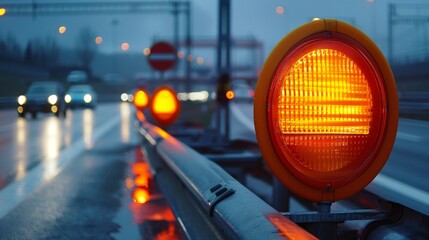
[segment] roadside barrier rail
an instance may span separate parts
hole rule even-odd
[[[160,128],[143,121],[140,125],[139,132],[143,137],[145,146],[149,152],[155,153],[156,157],[148,155],[149,162],[156,173],[166,171],[152,159],[157,158],[163,162],[167,168],[177,176],[195,201],[187,204],[197,205],[211,224],[229,239],[280,239],[298,237],[305,239],[315,239],[312,235],[285,217],[250,191],[215,163],[179,141]],[[172,207],[173,212],[179,211],[177,202],[180,196],[166,197]],[[169,186],[160,186],[168,191]]]

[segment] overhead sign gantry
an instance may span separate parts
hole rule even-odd
[[[83,2],[43,2],[21,3],[0,3],[0,17],[19,16],[47,16],[60,15],[58,16],[69,15],[120,14],[152,14],[169,13],[173,15],[173,27],[174,45],[177,50],[179,43],[179,15],[184,14],[185,18],[184,25],[185,45],[186,53],[191,55],[191,47],[192,43],[191,34],[191,17],[190,19],[191,3],[189,0],[163,1],[154,1],[122,1],[100,2],[93,2],[89,1]],[[186,61],[185,66],[186,78],[190,79],[191,66],[190,62]],[[190,84],[188,80],[187,83],[186,89],[190,88]]]

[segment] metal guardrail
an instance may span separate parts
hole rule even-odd
[[[150,163],[156,172],[165,173],[166,168],[172,171],[194,200],[191,204],[199,207],[205,219],[228,239],[279,239],[299,237],[306,239],[315,239],[312,235],[279,213],[236,180],[215,163],[182,143],[161,129],[144,121],[140,126],[139,130],[145,141],[145,148],[154,155],[148,156]],[[170,197],[166,194],[167,199],[173,207],[173,212],[179,214],[183,210],[179,207],[181,197],[177,195]],[[160,167],[159,163],[153,162],[154,157],[165,163],[165,167]],[[169,192],[173,187],[164,185],[160,187]],[[185,222],[182,228],[187,229]],[[162,179],[157,179],[165,183]]]

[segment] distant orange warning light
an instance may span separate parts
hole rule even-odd
[[[6,8],[0,8],[0,17],[5,15],[7,11]]]
[[[151,100],[150,107],[151,115],[156,122],[163,126],[167,126],[173,123],[177,118],[180,112],[180,104],[177,98],[177,93],[172,89],[166,86],[164,86],[157,89],[153,95],[152,102]]]
[[[230,90],[229,89],[226,93],[226,97],[228,100],[232,100],[235,96],[235,95],[234,91]]]
[[[143,110],[148,106],[149,102],[149,96],[147,92],[143,89],[139,89],[134,93],[134,97],[133,102],[135,107],[140,110]]]

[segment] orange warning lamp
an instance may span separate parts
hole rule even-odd
[[[384,165],[387,160],[394,143],[398,121],[398,103],[396,87],[392,72],[382,53],[369,38],[353,26],[333,19],[310,22],[293,31],[279,42],[266,61],[261,71],[256,89],[254,110],[255,126],[258,141],[265,160],[272,171],[281,182],[292,191],[301,196],[314,201],[333,201],[347,197],[359,191],[372,181]]]
[[[0,9],[0,17],[5,15],[7,11],[7,9],[3,7],[1,8]]]
[[[149,96],[147,92],[143,89],[139,89],[134,93],[134,97],[133,102],[136,108],[140,110],[143,110],[148,106],[149,102]]]
[[[171,125],[177,118],[180,112],[180,105],[175,91],[169,87],[164,86],[157,89],[154,93],[152,99],[150,103],[150,109],[152,118],[159,124],[165,127]]]
[[[233,90],[228,90],[226,93],[226,97],[229,101],[230,100],[234,99],[235,95],[235,94]]]

